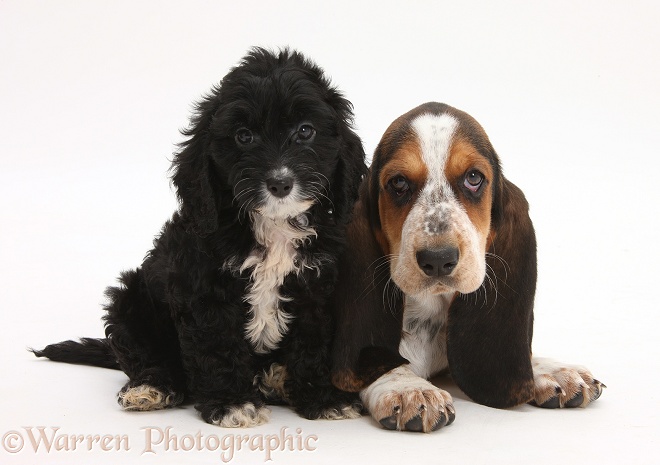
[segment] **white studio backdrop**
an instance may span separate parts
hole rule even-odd
[[[275,409],[270,423],[254,434],[277,431],[284,425],[319,436],[316,451],[281,452],[273,463],[392,463],[403,458],[429,463],[554,463],[655,463],[658,445],[657,363],[660,351],[655,332],[660,320],[656,292],[660,254],[657,229],[660,197],[655,181],[659,171],[660,75],[660,4],[651,1],[353,2],[173,1],[64,1],[0,0],[0,364],[5,375],[0,386],[0,436],[29,425],[58,426],[78,434],[130,434],[135,446],[124,452],[30,450],[11,453],[0,447],[0,463],[115,463],[119,460],[218,463],[222,458],[207,451],[143,453],[144,426],[177,426],[181,432],[214,434],[190,409],[137,416],[119,411],[112,398],[125,379],[120,372],[37,362],[24,348],[81,336],[101,336],[103,292],[121,270],[139,265],[152,240],[177,206],[167,175],[170,161],[195,102],[254,46],[297,48],[316,61],[354,104],[356,129],[370,155],[386,127],[395,117],[425,101],[442,101],[468,112],[484,126],[502,160],[505,175],[526,192],[540,245],[534,350],[539,354],[586,365],[609,387],[599,401],[587,410],[550,412],[524,407],[505,412],[475,405],[452,386],[458,409],[456,423],[442,432],[426,435],[386,433],[368,419],[335,423],[303,421],[286,409]],[[262,462],[264,455],[236,454],[232,463]]]

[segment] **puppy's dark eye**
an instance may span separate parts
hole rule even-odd
[[[236,131],[235,140],[238,144],[242,145],[246,145],[251,144],[254,140],[253,133],[249,129],[245,128],[241,128]]]
[[[471,192],[475,193],[479,190],[482,185],[484,181],[484,175],[477,170],[471,170],[466,173],[464,180],[464,186]]]
[[[389,181],[389,185],[396,195],[400,197],[404,195],[405,193],[409,191],[410,187],[408,180],[404,177],[400,175],[394,177]]]
[[[316,131],[314,127],[309,124],[304,124],[299,127],[297,135],[297,139],[301,141],[308,141],[312,139],[316,133]]]

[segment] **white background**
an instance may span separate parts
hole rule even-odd
[[[658,195],[660,99],[660,5],[654,1],[406,1],[206,1],[0,1],[0,373],[0,433],[7,443],[0,447],[0,463],[222,463],[220,452],[159,450],[145,454],[145,427],[171,428],[176,435],[268,435],[285,427],[318,437],[315,451],[276,452],[273,463],[597,463],[658,463],[659,299]],[[600,400],[587,409],[548,411],[525,406],[500,411],[472,403],[451,384],[444,384],[456,398],[457,420],[450,428],[427,435],[383,431],[369,417],[350,421],[305,421],[284,408],[274,408],[270,424],[245,431],[223,430],[203,423],[192,408],[150,413],[122,413],[113,398],[126,379],[121,372],[38,361],[24,349],[79,336],[102,336],[102,292],[122,270],[139,265],[153,238],[177,206],[167,175],[171,157],[194,102],[231,69],[251,45],[297,47],[320,64],[355,105],[356,126],[370,155],[387,125],[398,115],[427,100],[443,101],[466,111],[482,122],[502,160],[506,176],[526,191],[539,240],[539,272],[534,349],[537,354],[586,365],[609,387]],[[128,435],[130,451],[91,450],[34,452],[24,427],[60,427],[58,435]],[[233,463],[264,463],[264,451],[236,451]],[[14,429],[27,441],[20,453],[7,453]]]

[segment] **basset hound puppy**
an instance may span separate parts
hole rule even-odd
[[[368,177],[364,180],[349,231],[349,249],[342,266],[334,302],[337,324],[333,353],[333,382],[341,389],[358,392],[371,415],[387,429],[428,432],[450,424],[456,418],[451,396],[428,381],[429,377],[449,372],[458,387],[476,402],[501,409],[527,403],[547,408],[584,407],[599,397],[604,386],[587,369],[531,356],[533,308],[537,274],[536,241],[526,199],[520,189],[503,176],[497,155],[482,127],[470,115],[442,103],[426,103],[397,118],[385,132],[376,150]]]

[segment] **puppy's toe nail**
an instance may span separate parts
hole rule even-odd
[[[397,428],[397,417],[396,415],[392,415],[392,416],[384,418],[380,420],[380,424],[386,429],[391,430],[396,430]]]
[[[455,416],[455,411],[452,409],[448,409],[447,411],[448,415],[448,419],[446,425],[447,426],[448,426],[454,422],[456,415]]]
[[[419,432],[423,431],[423,424],[422,419],[420,415],[418,415],[407,421],[404,427],[405,430],[415,432]]]
[[[582,392],[578,392],[573,398],[569,400],[565,403],[565,407],[572,408],[578,407],[582,405],[584,401],[584,397]]]
[[[592,402],[598,399],[601,395],[605,386],[601,383],[597,381],[594,381],[594,385],[590,386],[590,390],[592,393],[591,398],[591,402]]]

